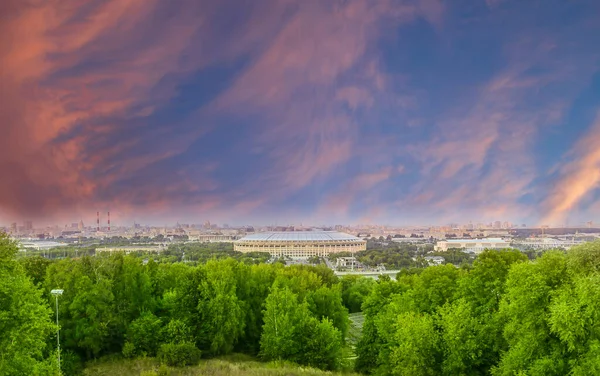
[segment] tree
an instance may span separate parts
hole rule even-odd
[[[563,356],[567,348],[556,335],[551,332],[549,320],[549,305],[555,289],[559,288],[570,279],[567,271],[565,254],[561,252],[548,252],[534,262],[515,264],[510,270],[506,284],[506,293],[500,304],[499,316],[505,321],[504,335],[509,348],[502,356],[498,366],[492,369],[492,375],[538,374],[551,375],[563,375],[568,374],[568,362]]]
[[[486,363],[487,357],[492,350],[488,345],[487,335],[485,322],[480,321],[473,311],[471,305],[462,298],[452,303],[447,304],[439,309],[439,326],[441,330],[441,343],[443,354],[442,370],[445,375],[481,375],[488,374],[488,368]]]
[[[51,374],[56,373],[56,365],[52,364],[54,356],[49,360],[45,360],[45,355],[48,355],[47,343],[56,329],[51,320],[52,312],[42,297],[41,291],[37,289],[33,282],[26,274],[24,269],[15,259],[18,248],[15,242],[11,241],[6,234],[0,232],[0,375],[18,375]]]
[[[342,292],[342,299],[344,304],[350,313],[360,312],[361,310],[362,304],[376,284],[375,280],[371,278],[350,275],[341,278]]]
[[[343,305],[341,293],[341,287],[338,283],[330,288],[326,287],[322,287],[308,294],[307,299],[309,308],[315,317],[320,320],[329,319],[335,328],[337,328],[341,333],[343,338],[345,338],[348,330],[349,322],[347,309]]]
[[[357,358],[355,364],[355,368],[358,372],[367,373],[371,373],[375,371],[379,363],[379,353],[385,346],[384,341],[377,329],[376,321],[378,315],[391,301],[395,296],[403,291],[403,286],[399,283],[392,281],[388,277],[379,279],[370,294],[364,302],[362,308],[365,316],[365,320],[363,325],[362,336],[358,343],[356,348]]]
[[[298,302],[297,297],[288,287],[281,288],[275,285],[265,302],[265,309],[263,317],[264,321],[263,331],[260,342],[260,354],[263,359],[270,360],[295,359],[300,350],[298,339],[299,330],[298,327],[302,325],[302,318],[307,314],[302,310],[308,311],[308,307],[301,307]]]
[[[201,341],[208,344],[208,350],[213,354],[226,354],[232,351],[237,341],[241,336],[245,327],[244,313],[242,309],[242,303],[236,295],[236,280],[234,269],[236,263],[233,259],[223,261],[211,261],[205,265],[206,277],[199,285],[200,299],[197,306],[197,310],[200,318],[200,329]]]
[[[109,340],[114,322],[114,311],[113,307],[114,297],[112,293],[112,285],[110,280],[102,278],[94,283],[88,276],[83,276],[78,281],[75,287],[77,294],[69,306],[69,310],[73,321],[74,327],[71,332],[67,332],[81,349],[85,351],[87,358],[96,357],[109,348],[111,344]]]
[[[396,375],[439,375],[439,352],[440,342],[438,334],[435,329],[433,317],[427,313],[422,314],[411,312],[407,312],[391,318],[382,318],[377,325],[381,333],[385,333],[384,338],[389,347],[388,351],[380,353],[381,358],[379,372],[383,374]],[[387,327],[388,323],[392,323],[392,327]],[[386,325],[380,329],[379,325]]]
[[[342,336],[340,331],[334,327],[331,321],[326,318],[320,321],[311,314],[307,302],[300,304],[297,296],[287,287],[280,288],[275,284],[265,303],[264,322],[263,333],[261,337],[261,349],[260,354],[263,359],[289,360],[305,365],[326,369],[335,369],[339,367],[342,345]]]
[[[600,368],[600,320],[600,273],[595,273],[588,275],[577,275],[572,284],[566,284],[559,290],[550,307],[549,325],[552,333],[558,336],[562,343],[566,345],[567,350],[562,356],[568,360],[572,374],[577,375],[600,374]]]
[[[35,256],[20,258],[19,261],[23,267],[27,275],[31,278],[35,285],[40,286],[43,282],[46,276],[46,271],[47,267],[51,264],[51,261],[41,256]]]
[[[141,316],[130,324],[127,332],[125,345],[129,344],[133,351],[128,355],[133,355],[154,356],[159,348],[161,336],[162,323],[160,319],[150,312],[144,312]]]

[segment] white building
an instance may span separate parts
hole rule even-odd
[[[563,240],[552,238],[546,237],[544,238],[529,238],[523,241],[514,242],[513,245],[516,248],[523,250],[533,249],[534,250],[562,249],[566,249],[567,250],[574,246],[585,243],[586,242],[581,240],[567,239]]]
[[[482,239],[449,239],[437,242],[434,248],[435,251],[440,252],[444,252],[454,248],[463,250],[469,253],[480,253],[486,249],[497,249],[510,248],[510,243],[500,238],[486,238]]]
[[[440,265],[444,263],[445,261],[444,257],[438,256],[427,256],[423,258],[431,265]]]
[[[358,263],[355,257],[338,257],[336,261],[336,267],[357,267]]]
[[[45,250],[48,250],[54,248],[65,246],[68,244],[51,241],[28,241],[26,242],[21,242],[21,249]]]

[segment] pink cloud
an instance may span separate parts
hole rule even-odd
[[[106,117],[123,117],[141,103],[155,102],[174,95],[175,81],[162,86],[162,91],[153,90],[167,73],[183,73],[190,68],[179,65],[180,55],[188,49],[191,38],[204,24],[192,8],[181,9],[172,21],[157,24],[162,28],[153,42],[141,47],[138,42],[156,25],[151,22],[160,3],[155,1],[107,1],[85,5],[78,1],[50,1],[37,4],[25,2],[11,2],[6,6],[0,30],[0,62],[1,112],[7,115],[3,127],[0,155],[4,171],[12,177],[0,187],[1,204],[8,212],[29,215],[57,214],[61,210],[70,211],[77,207],[95,204],[97,191],[102,185],[88,177],[89,173],[103,168],[113,157],[141,140],[118,140],[113,147],[97,150],[89,157],[85,148],[91,140],[115,134],[121,125],[105,123],[88,129],[76,137],[58,142],[58,138],[74,130],[78,124]],[[185,143],[179,148],[171,148],[170,154],[159,151],[153,155],[125,161],[117,167],[125,174],[185,148]],[[117,60],[113,63],[71,73],[70,69],[108,56]],[[143,113],[150,114],[153,106],[146,106]],[[109,174],[105,181],[117,179]],[[187,142],[194,138],[188,134]],[[202,61],[195,61],[201,67]]]
[[[289,21],[253,63],[213,105],[216,111],[257,114],[267,114],[263,126],[255,130],[262,150],[267,150],[273,165],[256,184],[272,186],[273,194],[280,196],[305,186],[320,178],[327,176],[337,167],[349,160],[358,144],[358,127],[339,103],[345,103],[352,109],[362,106],[373,106],[373,95],[386,89],[386,78],[372,58],[367,58],[367,52],[373,52],[371,45],[386,29],[422,16],[438,19],[441,15],[438,1],[426,1],[402,4],[385,1],[372,2],[350,1],[344,3],[303,2]],[[339,89],[340,79],[349,72],[358,79]]]
[[[566,163],[561,167],[559,172],[560,176],[558,180],[554,185],[544,204],[547,210],[542,222],[546,224],[553,224],[562,223],[572,210],[578,210],[578,204],[588,195],[597,189],[600,185],[600,150],[598,146],[600,142],[600,112],[589,132],[580,139],[570,153],[573,157],[572,161]]]

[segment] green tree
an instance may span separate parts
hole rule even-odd
[[[344,306],[342,301],[341,290],[341,286],[338,283],[330,288],[325,286],[309,293],[306,298],[309,308],[316,318],[320,320],[325,318],[329,319],[336,329],[337,328],[341,333],[343,339],[347,335],[349,323],[348,312]]]
[[[88,358],[95,357],[99,355],[110,348],[110,343],[109,339],[111,334],[114,322],[114,311],[113,307],[114,297],[112,293],[112,288],[111,281],[105,278],[100,279],[94,283],[88,276],[83,276],[78,281],[75,287],[77,294],[69,306],[70,315],[73,321],[74,329],[70,334],[78,347],[82,349]]]
[[[133,353],[137,355],[148,356],[155,356],[160,344],[161,338],[162,323],[160,319],[150,312],[144,312],[141,316],[130,324],[127,330],[126,341],[133,346]]]
[[[205,265],[206,277],[199,285],[200,297],[197,308],[200,319],[200,329],[201,341],[208,344],[208,350],[213,354],[226,354],[231,352],[238,340],[242,335],[245,326],[244,313],[242,309],[242,303],[236,295],[236,284],[235,267],[236,263],[233,259],[223,261],[211,261]]]
[[[549,305],[556,290],[569,280],[566,264],[566,258],[563,252],[548,252],[534,262],[515,264],[510,270],[506,284],[506,293],[500,304],[499,314],[505,322],[504,335],[508,345],[508,350],[504,352],[497,367],[491,369],[494,375],[532,374],[537,375],[563,375],[568,374],[568,362],[563,356],[567,349],[557,336],[551,332],[549,322]]]
[[[567,359],[573,375],[583,375],[600,374],[600,328],[600,273],[594,272],[588,275],[577,275],[572,284],[566,284],[558,291],[549,309],[550,313],[549,322],[551,332],[559,337],[562,343],[566,345],[567,350],[562,354],[563,358]],[[576,271],[582,271],[578,267]]]
[[[384,339],[389,347],[387,352],[381,352],[379,373],[391,375],[435,375],[439,374],[440,341],[438,333],[435,329],[433,317],[426,313],[405,312],[392,318],[383,318],[377,322],[380,333],[384,333]],[[387,326],[391,321],[392,327]],[[379,325],[386,326],[379,329]]]
[[[361,310],[362,304],[376,284],[374,279],[365,277],[348,275],[341,278],[342,292],[342,299],[344,304],[350,313],[360,312]]]
[[[267,360],[277,359],[282,360],[289,360],[301,364],[326,369],[337,369],[340,363],[342,344],[342,336],[340,331],[334,327],[333,323],[326,318],[320,321],[312,315],[306,302],[299,304],[297,295],[286,287],[280,288],[275,284],[265,303],[264,322],[263,333],[261,337],[261,357]]]
[[[52,334],[56,329],[51,320],[52,312],[45,302],[40,291],[26,274],[24,268],[14,259],[19,247],[5,234],[0,232],[0,375],[20,375],[51,374],[57,372],[50,361],[46,361],[44,356],[49,354],[47,344]]]
[[[306,316],[308,308],[303,312],[299,303],[296,295],[288,288],[280,288],[275,285],[265,302],[264,321],[263,331],[260,341],[260,354],[263,359],[270,360],[295,359],[300,350],[298,339],[299,330],[298,326],[302,324],[303,313]]]
[[[23,267],[27,275],[31,278],[35,285],[40,286],[43,282],[45,280],[47,267],[51,264],[51,261],[41,256],[37,255],[36,256],[26,257],[20,258],[19,261]]]
[[[377,329],[376,320],[378,315],[391,301],[396,296],[403,291],[405,287],[399,283],[392,281],[388,278],[380,278],[377,282],[370,294],[364,302],[362,306],[365,317],[361,338],[358,343],[356,348],[357,358],[355,364],[355,368],[358,372],[367,373],[371,373],[375,371],[379,364],[379,354],[385,346],[384,341]]]
[[[439,326],[441,330],[441,348],[443,355],[442,372],[446,375],[482,375],[487,374],[488,369],[486,366],[486,356],[492,349],[488,348],[488,343],[485,322],[480,321],[472,310],[472,306],[463,299],[460,299],[452,303],[447,304],[439,309]]]

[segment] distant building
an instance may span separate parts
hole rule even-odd
[[[445,258],[440,256],[427,256],[423,258],[431,265],[440,265],[444,263],[445,262]]]
[[[435,251],[444,252],[454,248],[463,250],[470,253],[479,253],[486,249],[501,249],[510,247],[510,243],[500,238],[485,238],[483,239],[450,239],[437,242],[434,248]]]
[[[25,249],[25,250],[29,249],[36,250],[47,250],[63,246],[65,246],[68,244],[51,241],[31,241],[29,242],[22,242],[21,245],[21,249]]]
[[[166,248],[162,246],[122,246],[118,247],[100,247],[95,249],[96,253],[105,252],[111,253],[115,252],[128,254],[132,252],[161,252]]]
[[[23,226],[25,231],[29,231],[33,230],[33,225],[32,221],[24,221],[24,226]]]
[[[338,257],[336,261],[336,267],[357,267],[358,265],[357,259],[354,257]]]
[[[574,246],[585,243],[585,240],[571,240],[567,239],[563,240],[552,238],[529,238],[522,241],[514,242],[512,246],[521,250],[537,250],[560,249],[565,249],[567,250]]]
[[[267,252],[276,257],[306,258],[314,256],[325,257],[332,253],[347,252],[356,252],[366,250],[366,241],[348,234],[332,231],[295,231],[293,232],[271,232],[259,233],[247,235],[234,243],[234,250],[242,252]]]
[[[206,242],[232,242],[240,238],[240,236],[236,235],[211,234],[198,234],[196,235],[189,236],[189,241]]]

